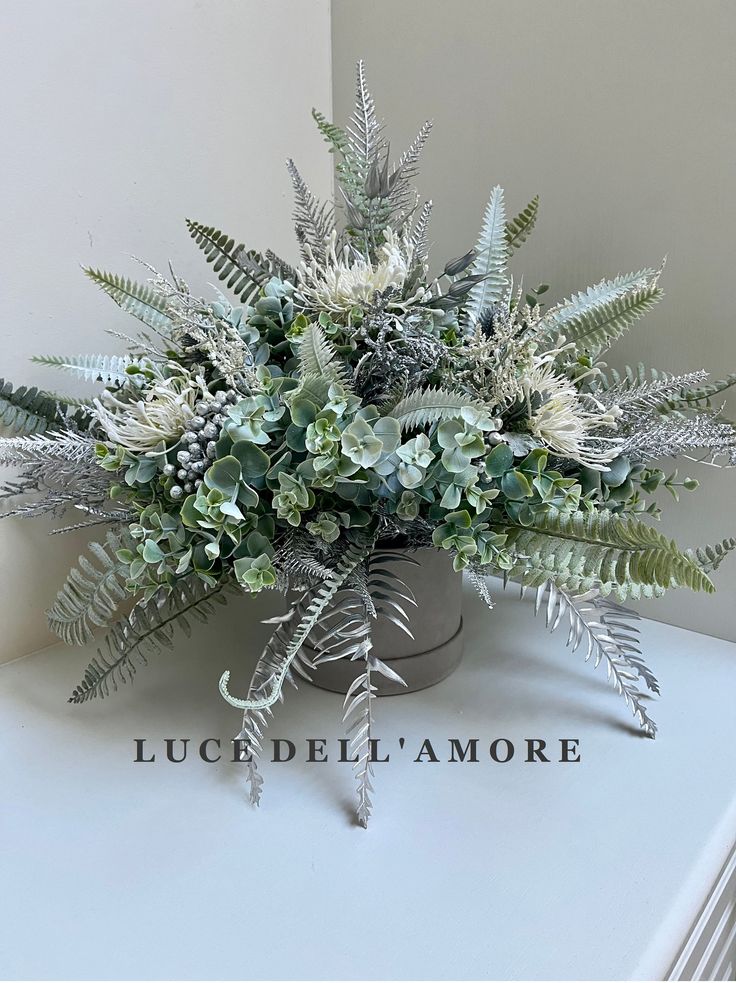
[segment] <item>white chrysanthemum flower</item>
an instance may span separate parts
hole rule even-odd
[[[326,262],[318,261],[310,247],[307,247],[310,258],[299,265],[297,291],[309,306],[332,311],[347,311],[356,306],[372,303],[375,294],[393,288],[401,295],[408,276],[415,265],[413,245],[409,239],[400,236],[388,227],[384,234],[385,242],[379,249],[376,264],[345,246],[338,256],[336,249],[336,234],[334,230],[326,241]],[[404,309],[429,297],[429,290],[421,284],[410,298],[395,297],[388,306]]]
[[[522,384],[529,408],[531,432],[554,453],[595,470],[606,471],[606,465],[620,453],[621,439],[600,434],[615,427],[621,412],[617,407],[605,407],[590,396],[584,402],[572,381],[556,371],[552,361],[543,358],[527,369],[522,379]],[[541,395],[542,403],[536,410],[532,410],[531,396],[535,393]]]
[[[179,376],[158,381],[147,390],[144,399],[133,402],[122,401],[107,390],[102,393],[102,398],[93,400],[97,419],[111,441],[134,453],[144,453],[154,451],[162,441],[169,442],[183,433],[189,420],[194,414],[194,407],[201,391],[187,378]]]

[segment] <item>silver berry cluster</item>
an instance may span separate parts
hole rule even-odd
[[[212,399],[199,401],[195,406],[195,414],[188,421],[188,428],[182,435],[180,442],[182,449],[176,453],[178,465],[166,464],[163,469],[164,475],[171,478],[176,477],[178,482],[169,488],[170,498],[177,500],[195,491],[201,484],[203,475],[217,455],[216,443],[226,418],[225,414],[226,406],[237,403],[239,396],[235,390],[230,389],[224,392],[216,394]]]

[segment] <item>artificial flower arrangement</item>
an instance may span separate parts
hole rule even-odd
[[[87,275],[144,326],[123,355],[36,358],[106,386],[95,400],[81,401],[0,382],[0,420],[11,434],[0,444],[0,462],[21,468],[4,493],[23,498],[7,515],[59,515],[71,506],[85,519],[55,532],[97,523],[108,531],[71,573],[48,614],[50,626],[68,643],[86,643],[99,627],[108,634],[70,699],[79,704],[129,680],[148,653],[172,645],[173,627],[208,618],[230,592],[288,591],[289,608],[263,651],[244,699],[229,694],[227,671],[219,683],[223,698],[244,711],[239,739],[251,750],[247,768],[251,799],[259,802],[262,780],[256,765],[263,730],[284,686],[328,659],[349,659],[359,664],[344,701],[358,779],[358,820],[365,826],[370,813],[372,708],[378,675],[398,678],[371,646],[371,624],[387,617],[411,633],[410,594],[382,547],[447,550],[490,605],[486,574],[498,574],[536,589],[552,629],[567,615],[572,646],[601,661],[647,735],[656,733],[640,687],[659,690],[638,649],[634,614],[620,605],[627,598],[653,597],[675,587],[713,591],[710,575],[736,541],[685,552],[647,521],[659,511],[650,496],[659,488],[695,488],[697,481],[664,474],[655,460],[676,455],[736,464],[736,428],[711,404],[736,378],[711,383],[701,371],[675,376],[642,368],[617,373],[602,360],[610,346],[661,298],[659,267],[601,282],[551,307],[544,303],[545,284],[526,294],[507,272],[508,258],[529,236],[537,216],[538,198],[508,221],[502,188],[492,189],[475,248],[430,274],[428,236],[431,202],[421,205],[411,183],[430,123],[394,164],[359,63],[356,109],[345,130],[313,114],[336,159],[337,209],[317,201],[290,160],[301,261],[294,267],[274,254],[251,251],[212,227],[189,220],[188,229],[228,293],[208,300],[193,295],[181,277],[151,272],[144,284],[89,268]],[[118,609],[132,596],[133,608],[121,617]]]

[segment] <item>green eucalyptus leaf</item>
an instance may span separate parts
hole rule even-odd
[[[270,466],[270,457],[254,443],[246,440],[239,440],[234,443],[231,450],[231,455],[239,461],[243,478],[249,480],[260,477],[266,474]]]
[[[300,427],[306,428],[311,423],[315,420],[319,408],[311,401],[303,397],[297,396],[291,403],[290,407],[292,422]]]
[[[533,490],[531,485],[523,473],[518,470],[505,473],[501,480],[501,486],[503,494],[508,498],[512,500],[520,500],[532,496]]]
[[[151,539],[146,539],[143,548],[142,555],[146,563],[153,564],[158,563],[165,558],[164,554],[156,542]]]
[[[499,477],[507,472],[513,467],[514,457],[511,449],[506,443],[502,443],[495,446],[485,459],[485,470],[487,475],[491,477]]]
[[[212,466],[205,472],[204,482],[207,487],[221,492],[227,496],[235,495],[241,480],[241,466],[239,460],[231,454],[214,462]]]

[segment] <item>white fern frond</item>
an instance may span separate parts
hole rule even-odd
[[[121,385],[132,378],[128,370],[139,365],[140,361],[129,355],[120,356],[93,354],[84,354],[76,356],[33,356],[30,361],[66,371],[85,381],[100,382],[107,386],[114,385]]]
[[[502,300],[508,282],[506,268],[509,250],[506,234],[506,218],[503,188],[496,186],[492,191],[484,215],[480,234],[475,248],[476,257],[470,272],[472,276],[484,276],[483,280],[475,285],[470,292],[466,310],[466,314],[471,322],[477,320],[482,310]]]
[[[371,679],[371,669],[367,660],[365,670],[355,678],[348,689],[343,704],[344,711],[343,718],[350,740],[350,756],[355,759],[354,769],[358,788],[357,820],[363,828],[367,827],[372,808],[373,778],[372,745],[372,705],[377,690]],[[367,645],[370,650],[369,639]]]
[[[345,373],[345,367],[338,357],[336,349],[319,324],[310,322],[305,328],[299,342],[299,361],[300,373],[302,377],[321,377],[328,376],[334,379],[344,379]]]
[[[440,387],[435,387],[412,393],[398,402],[387,414],[398,420],[403,430],[410,430],[436,422],[461,417],[463,409],[470,408],[483,411],[486,407],[482,403],[465,394]]]

